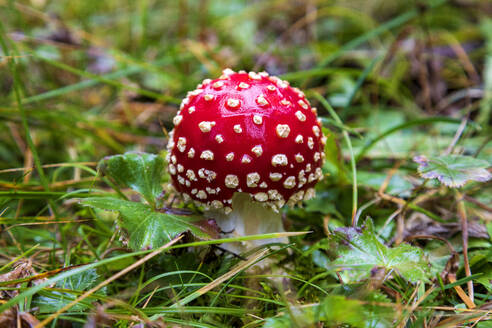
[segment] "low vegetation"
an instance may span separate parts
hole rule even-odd
[[[492,327],[492,192],[490,166],[492,159],[492,32],[491,7],[488,1],[243,1],[239,0],[161,1],[57,1],[0,1],[0,282],[0,327]],[[298,207],[281,211],[287,233],[224,238],[214,222],[203,215],[203,208],[186,204],[172,191],[166,168],[166,143],[182,98],[205,78],[216,78],[225,67],[271,73],[303,90],[321,119],[326,137],[324,179],[316,185],[317,196]],[[268,244],[238,255],[226,250],[223,243],[288,236],[289,244]]]

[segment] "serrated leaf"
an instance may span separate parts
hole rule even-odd
[[[128,152],[128,153],[106,157],[99,162],[98,167],[102,172],[116,182],[119,186],[129,187],[142,195],[146,201],[154,207],[156,198],[162,193],[161,176],[164,166],[164,161],[160,156],[153,154],[138,152]]]
[[[470,156],[452,155],[445,155],[434,157],[416,156],[413,160],[419,164],[418,171],[423,178],[430,179],[437,178],[440,182],[449,187],[461,187],[467,182],[473,180],[483,182],[490,180],[492,176],[486,169],[490,166],[487,161],[478,159]]]
[[[39,308],[39,313],[50,313],[55,312],[72,301],[78,296],[77,293],[62,292],[58,291],[44,293],[34,299],[34,305]],[[89,269],[78,274],[72,276],[56,283],[55,288],[65,289],[77,292],[81,292],[90,289],[100,282],[100,278],[95,269]],[[82,302],[80,302],[71,308],[71,311],[85,311],[90,307],[90,303],[94,302],[97,299],[94,297],[90,297]],[[95,295],[100,294],[105,295],[106,291],[104,288],[97,291]]]
[[[366,228],[362,231],[355,228],[345,228],[336,230],[336,236],[341,245],[338,253],[339,257],[332,263],[346,269],[345,274],[347,280],[354,281],[359,281],[370,277],[371,271],[375,268],[384,268],[387,272],[396,271],[399,275],[408,280],[414,282],[421,280],[426,281],[429,275],[428,264],[421,249],[407,244],[402,244],[394,248],[390,248],[386,246],[378,240],[372,228],[372,220],[366,220]]]
[[[56,286],[60,288],[75,290],[86,290],[96,285],[100,278],[95,269],[89,269],[78,274],[71,276],[65,280],[57,282]]]
[[[95,197],[86,199],[81,202],[84,205],[105,210],[116,211],[120,213],[121,226],[126,230],[129,236],[129,247],[136,250],[159,247],[169,241],[182,232],[189,231],[195,235],[202,238],[208,238],[208,235],[194,223],[199,221],[199,218],[185,216],[181,216],[165,213],[158,212],[148,205],[141,203],[106,197]]]

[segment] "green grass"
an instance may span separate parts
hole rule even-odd
[[[24,325],[54,327],[82,327],[86,326],[132,327],[145,322],[150,326],[203,327],[492,327],[492,190],[490,182],[470,181],[458,189],[419,177],[414,156],[433,157],[450,153],[472,162],[462,172],[466,180],[488,175],[482,163],[491,163],[492,33],[487,1],[283,1],[198,0],[194,1],[49,1],[0,1],[0,327],[16,326],[18,317]],[[181,99],[205,78],[214,78],[225,68],[265,71],[289,80],[292,85],[303,89],[321,117],[327,136],[325,178],[317,187],[317,197],[284,213],[289,231],[310,232],[290,235],[290,244],[253,250],[238,257],[215,247],[234,240],[199,240],[188,234],[165,247],[143,250],[130,249],[125,223],[113,212],[82,206],[83,199],[97,197],[137,200],[136,193],[102,174],[96,164],[104,157],[136,150],[164,156],[168,133]],[[161,203],[193,211],[194,217],[202,218],[200,209],[184,205],[167,193]],[[449,166],[436,173],[447,175],[459,174]],[[167,186],[170,177],[163,171],[160,184]],[[257,261],[268,263],[266,270],[252,264]]]

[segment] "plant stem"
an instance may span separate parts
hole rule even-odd
[[[250,194],[236,192],[232,199],[232,205],[233,211],[228,214],[217,211],[210,211],[205,214],[215,219],[217,224],[224,233],[225,231],[225,237],[235,237],[280,232],[284,232],[281,215],[280,212],[276,212],[269,207],[261,203],[252,200]],[[250,248],[277,242],[287,243],[288,239],[284,236],[279,238],[229,243],[222,245],[223,249],[239,254]]]
[[[472,275],[469,262],[468,253],[468,226],[466,210],[462,194],[457,190],[456,191],[457,209],[461,224],[462,236],[463,250],[463,254],[465,273],[467,277]],[[468,290],[468,295],[472,302],[474,301],[474,294],[473,281],[471,280],[467,282]]]
[[[345,130],[342,131],[344,139],[346,142],[349,150],[352,174],[352,226],[355,226],[356,222],[357,210],[358,196],[357,177],[356,162],[352,146],[348,132]],[[336,122],[342,125],[344,124],[326,99],[322,97],[318,92],[313,92],[314,96],[317,100],[321,102],[324,107],[325,107]]]

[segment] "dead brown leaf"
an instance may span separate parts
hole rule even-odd
[[[9,281],[16,280],[28,277],[32,275],[36,275],[35,271],[32,267],[32,262],[28,260],[26,261],[21,261],[15,264],[13,270],[4,274],[0,275],[0,282],[5,282]],[[14,297],[18,294],[18,290],[5,290],[0,292],[0,299],[4,300]],[[19,287],[18,283],[15,287]]]
[[[15,327],[28,328],[32,328],[39,324],[39,320],[31,314],[26,312],[19,312],[17,306],[9,309],[0,314],[0,327],[4,328]]]

